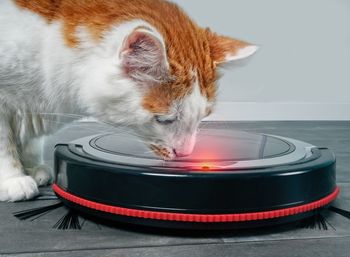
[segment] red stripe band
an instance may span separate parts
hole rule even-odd
[[[66,192],[56,184],[51,187],[58,195],[66,200],[85,207],[99,211],[118,215],[139,218],[158,220],[171,221],[188,222],[211,223],[236,222],[261,220],[285,217],[311,211],[327,205],[337,198],[340,191],[341,190],[337,187],[333,193],[317,201],[303,205],[294,207],[270,211],[249,213],[229,214],[188,214],[180,213],[158,212],[141,210],[131,209],[108,205],[95,202],[81,198]]]

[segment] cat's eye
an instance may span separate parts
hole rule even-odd
[[[174,117],[171,118],[157,115],[156,117],[155,115],[155,118],[156,122],[162,125],[170,125],[174,123],[177,119],[178,118]]]

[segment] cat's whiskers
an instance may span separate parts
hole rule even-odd
[[[69,128],[74,128],[78,127],[82,130],[100,134],[109,134],[115,136],[123,136],[128,135],[135,136],[128,139],[130,140],[147,145],[149,145],[149,140],[147,140],[140,135],[135,134],[129,130],[125,131],[120,129],[128,127],[128,124],[121,124],[119,125],[115,123],[111,123],[103,121],[96,120],[85,122],[86,123],[105,125],[107,126],[102,128],[100,127],[88,127],[75,118],[89,118],[86,116],[69,113],[29,113],[32,114],[36,114],[44,116],[60,116],[68,118],[73,118],[73,122],[67,121],[67,122],[55,120],[48,118],[44,117],[40,117],[47,122],[52,123],[63,125],[69,125]],[[144,152],[144,154],[154,153],[152,150]],[[197,139],[197,144],[203,140],[201,139]],[[204,128],[207,124],[202,124],[202,128]]]
[[[72,113],[46,113],[40,112],[36,113],[32,112],[28,112],[25,114],[32,115],[49,116],[56,116],[65,117],[74,118],[78,119],[89,118],[89,116],[80,115]]]
[[[27,114],[33,115],[48,116],[57,116],[61,117],[72,118],[72,121],[80,122],[84,122],[79,120],[92,118],[88,116],[71,113],[47,113],[39,112],[41,113],[28,112]],[[111,126],[115,128],[121,128],[126,127],[131,124],[127,124],[124,120],[123,124],[109,123],[104,121],[96,120],[93,119],[93,120],[87,122],[95,123],[104,124],[102,125],[107,125]],[[43,117],[40,117],[43,119],[48,121],[60,123],[58,122],[65,123],[62,121],[53,120]]]
[[[83,123],[83,122],[83,121],[78,121],[85,118],[85,119],[89,119],[91,117],[72,113],[46,113],[42,112],[38,113],[30,112],[31,113],[26,113],[29,114],[39,115],[46,116],[56,116],[68,118],[72,118],[72,121],[67,121],[67,122],[49,119],[50,118],[40,117],[46,121],[50,122],[64,125],[68,125],[70,123],[75,121],[78,127],[80,125],[79,122]],[[84,122],[85,123],[91,122],[92,123],[105,125],[110,127],[114,129],[117,129],[128,128],[128,131],[120,131],[123,133],[127,133],[128,135],[132,135],[137,137],[141,137],[141,136],[131,131],[130,130],[129,126],[130,128],[131,123],[129,122],[125,122],[125,120],[121,119],[114,123],[98,120],[94,120],[86,122]],[[74,125],[69,125],[72,126]]]
[[[154,151],[152,150],[148,150],[150,151],[146,151],[142,154],[146,155],[147,154],[154,153]]]
[[[77,125],[79,124],[72,124],[71,126],[70,124],[68,129],[73,128],[79,128],[81,130],[90,131],[97,134],[108,134],[113,132],[115,131],[109,130],[104,129],[102,130],[98,128],[93,128]]]

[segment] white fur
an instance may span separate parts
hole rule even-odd
[[[9,201],[11,202],[31,199],[31,198],[35,197],[39,193],[37,185],[35,181],[32,177],[28,176],[15,176],[0,182],[0,201]]]
[[[126,37],[139,26],[145,26],[164,45],[164,41],[159,33],[149,24],[141,20],[136,20],[113,27],[104,34],[101,42],[94,41],[84,27],[79,27],[76,32],[79,42],[78,48],[71,48],[66,45],[62,33],[62,25],[59,21],[49,24],[37,14],[17,8],[11,0],[0,0],[0,7],[0,197],[0,201],[15,201],[29,199],[38,194],[37,185],[44,185],[50,182],[51,177],[47,175],[47,169],[37,157],[24,156],[32,139],[50,133],[58,129],[67,116],[59,114],[69,113],[91,116],[100,121],[132,127],[147,144],[155,144],[169,150],[170,159],[174,157],[175,152],[180,156],[187,155],[192,151],[199,122],[204,117],[208,103],[205,97],[201,95],[198,83],[196,83],[191,94],[181,101],[174,104],[172,111],[178,120],[170,125],[162,125],[156,122],[154,115],[145,110],[141,103],[145,89],[123,73],[121,50]],[[25,175],[24,170],[28,171],[35,179]],[[71,120],[79,116],[73,115],[68,117]]]
[[[29,175],[33,178],[38,186],[44,186],[50,184],[52,181],[52,168],[46,165],[39,165],[32,168],[27,168],[26,170],[28,174]]]
[[[104,40],[99,44],[94,46],[94,51],[91,52],[90,40],[88,37],[80,37],[80,41],[84,42],[82,52],[83,56],[80,56],[78,62],[84,61],[75,68],[75,77],[79,79],[79,95],[88,113],[105,120],[117,121],[122,123],[131,124],[137,123],[145,119],[150,118],[150,114],[140,107],[142,99],[142,93],[131,79],[123,75],[123,72],[121,68],[122,60],[119,54],[122,50],[124,41],[137,27],[144,26],[151,28],[153,27],[144,21],[137,20],[114,27],[104,35]],[[155,29],[151,30],[156,37],[161,39],[160,35]],[[86,46],[90,46],[85,49]]]
[[[250,45],[244,48],[240,49],[239,49],[235,55],[227,55],[224,62],[229,62],[243,59],[247,58],[252,55],[257,51],[258,51],[259,47],[254,45]]]
[[[183,121],[180,128],[176,129],[177,134],[172,137],[173,145],[177,155],[182,156],[187,156],[191,154],[195,145],[196,139],[196,135],[198,131],[198,127],[201,121],[206,115],[206,111],[209,106],[206,96],[205,98],[201,93],[200,86],[197,79],[195,83],[191,94],[186,97],[183,101],[181,108],[181,118],[184,122]]]

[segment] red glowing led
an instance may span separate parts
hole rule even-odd
[[[209,171],[211,169],[211,165],[207,164],[203,164],[202,166],[201,164],[201,169],[204,170]]]

